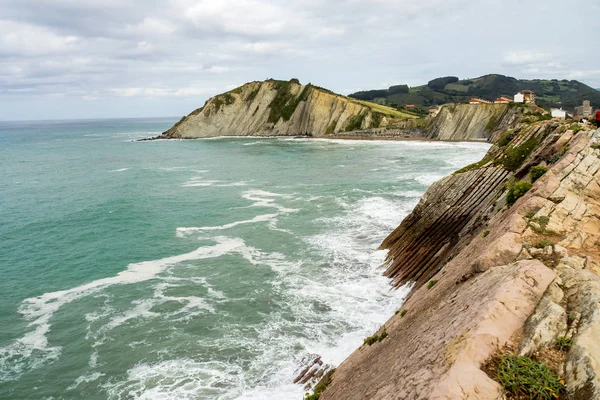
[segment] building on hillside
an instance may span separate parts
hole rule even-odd
[[[554,118],[565,119],[566,117],[566,111],[564,111],[561,107],[560,109],[554,108],[552,108],[551,111],[551,116]]]
[[[498,97],[494,102],[494,104],[509,104],[512,100],[510,98],[504,97]]]
[[[491,102],[483,99],[477,98],[472,98],[469,100],[469,104],[491,104]]]
[[[593,112],[593,109],[591,105],[589,100],[584,100],[582,105],[577,107],[575,107],[575,116],[580,116],[584,118],[588,118],[592,116]]]
[[[514,95],[514,97],[513,102],[517,103],[535,104],[535,99],[536,97],[534,92],[530,90],[524,90]]]
[[[406,104],[405,107],[405,109],[410,110],[414,109],[415,107],[415,105],[413,104]]]

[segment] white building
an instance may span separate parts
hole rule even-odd
[[[518,93],[514,95],[514,102],[517,103],[524,103],[524,95],[522,93]]]
[[[551,114],[553,118],[557,118],[564,119],[566,118],[566,111],[562,110],[562,108],[560,109],[552,108],[551,110]]]

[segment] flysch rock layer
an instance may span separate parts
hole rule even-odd
[[[502,388],[481,370],[482,363],[509,342],[523,355],[533,354],[546,346],[552,346],[560,335],[574,340],[563,367],[566,384],[564,398],[572,400],[600,400],[600,130],[572,132],[565,123],[545,122],[530,127],[513,139],[513,145],[521,143],[532,135],[539,135],[539,144],[518,169],[509,172],[505,179],[526,179],[528,168],[557,153],[562,157],[509,209],[504,204],[504,189],[497,189],[496,183],[486,184],[496,195],[496,200],[465,201],[472,193],[466,188],[471,181],[480,184],[499,172],[500,164],[484,165],[445,179],[430,188],[415,211],[422,217],[437,221],[445,214],[454,212],[453,221],[460,221],[460,229],[447,228],[455,238],[445,245],[452,248],[440,266],[425,268],[430,274],[426,285],[417,285],[399,312],[382,326],[388,336],[382,341],[360,347],[338,367],[329,386],[319,399],[463,399],[494,400],[504,398]],[[432,226],[423,228],[419,236],[444,235]],[[437,203],[443,211],[428,214],[421,211]],[[488,154],[498,160],[504,156],[497,145]],[[409,216],[402,222],[417,226],[419,218]],[[416,247],[396,252],[395,257],[418,251]],[[466,208],[484,207],[485,212],[467,213]],[[429,257],[439,255],[440,247],[429,248]],[[400,266],[400,271],[411,267],[410,261]],[[406,282],[416,282],[409,273]]]
[[[312,85],[303,85],[294,80],[289,82],[269,80],[261,82],[251,82],[231,91],[209,99],[204,106],[184,117],[170,129],[156,139],[183,138],[200,138],[224,136],[304,136],[334,138],[412,138],[450,140],[490,140],[506,129],[516,124],[526,108],[514,107],[504,104],[482,105],[456,104],[443,105],[436,116],[423,119],[372,103],[358,101]]]

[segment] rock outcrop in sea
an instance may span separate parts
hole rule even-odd
[[[522,122],[491,139],[495,143],[483,160],[433,184],[415,209],[380,246],[389,250],[386,274],[396,286],[413,284],[412,292],[404,304],[374,335],[382,339],[363,345],[339,365],[319,400],[340,399],[502,399],[506,393],[495,375],[494,362],[507,354],[521,355],[544,363],[565,383],[561,389],[544,389],[546,397],[579,400],[600,399],[600,131],[562,121]],[[507,197],[507,190],[518,195]]]

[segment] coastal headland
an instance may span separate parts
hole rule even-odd
[[[496,104],[447,104],[426,118],[381,105],[342,96],[311,85],[273,80],[250,83],[211,99],[155,139],[194,138],[225,136],[293,136],[340,139],[434,140],[486,140],[493,145],[483,159],[431,185],[416,207],[380,245],[389,252],[384,273],[395,287],[411,285],[412,290],[402,307],[336,369],[324,374],[318,359],[302,371],[296,381],[315,391],[306,399],[496,399],[507,398],[574,399],[600,399],[600,350],[598,346],[600,327],[600,132],[589,125],[550,118],[547,111],[534,105]]]

